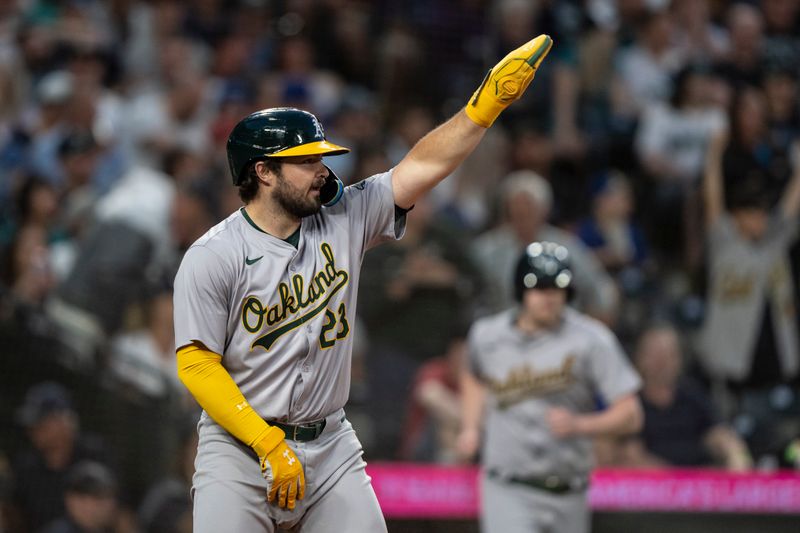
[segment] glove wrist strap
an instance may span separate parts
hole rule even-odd
[[[468,117],[474,122],[480,126],[486,128],[490,127],[507,106],[507,104],[502,104],[489,98],[484,95],[482,99],[480,107],[473,105],[471,101],[464,109]]]
[[[281,443],[285,438],[285,434],[281,429],[274,426],[268,426],[268,430],[261,439],[260,439],[252,446],[254,450],[260,458],[265,457]]]

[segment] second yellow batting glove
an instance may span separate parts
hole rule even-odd
[[[503,110],[514,101],[520,98],[532,81],[539,66],[549,52],[553,42],[549,36],[542,34],[511,52],[489,71],[482,84],[476,91],[467,105],[465,111],[469,118],[480,126],[490,127]]]
[[[268,502],[276,499],[279,506],[290,510],[294,509],[296,499],[303,499],[305,490],[305,481],[303,468],[297,456],[284,440],[285,435],[281,429],[271,426],[269,431],[257,446],[253,446],[259,454],[262,473],[268,482]]]

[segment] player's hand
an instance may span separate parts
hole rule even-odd
[[[514,101],[520,98],[532,81],[539,66],[549,52],[553,42],[549,36],[542,34],[511,52],[489,71],[483,82],[473,95],[466,107],[465,112],[472,121],[479,125],[487,128],[492,125],[501,112]]]
[[[560,407],[551,407],[546,414],[547,422],[553,435],[557,438],[561,439],[573,436],[579,433],[579,416],[567,409]]]
[[[282,438],[266,455],[260,457],[260,462],[262,473],[268,482],[268,501],[277,500],[278,505],[289,510],[294,510],[296,499],[303,499],[305,490],[305,481],[303,468],[299,460],[293,451]],[[272,428],[276,431],[283,433],[279,428]]]
[[[467,462],[471,461],[477,452],[480,444],[480,431],[477,429],[464,428],[458,435],[456,443],[456,451],[459,459],[463,462]]]
[[[752,470],[753,466],[752,456],[745,450],[743,450],[731,455],[726,462],[726,468],[731,471],[736,472],[746,472]]]

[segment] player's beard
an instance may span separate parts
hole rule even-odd
[[[308,194],[294,187],[279,173],[277,177],[277,186],[275,190],[274,197],[278,204],[289,214],[297,218],[302,218],[316,214],[320,211],[322,203],[319,196],[309,198]]]

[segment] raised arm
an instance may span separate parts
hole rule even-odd
[[[392,183],[396,206],[409,209],[418,198],[427,192],[457,168],[481,140],[486,130],[506,107],[521,97],[533,79],[537,69],[548,53],[552,45],[552,39],[546,35],[540,35],[509,54],[491,69],[464,109],[423,137],[395,167],[392,177]]]
[[[722,170],[722,157],[728,141],[728,134],[726,130],[722,130],[713,137],[708,148],[706,155],[703,184],[703,193],[706,223],[706,227],[710,229],[724,212],[724,190]]]
[[[780,208],[785,218],[790,219],[797,217],[800,212],[800,141],[795,141],[792,146],[791,153],[791,161],[793,172],[791,180],[787,186],[781,200]]]

